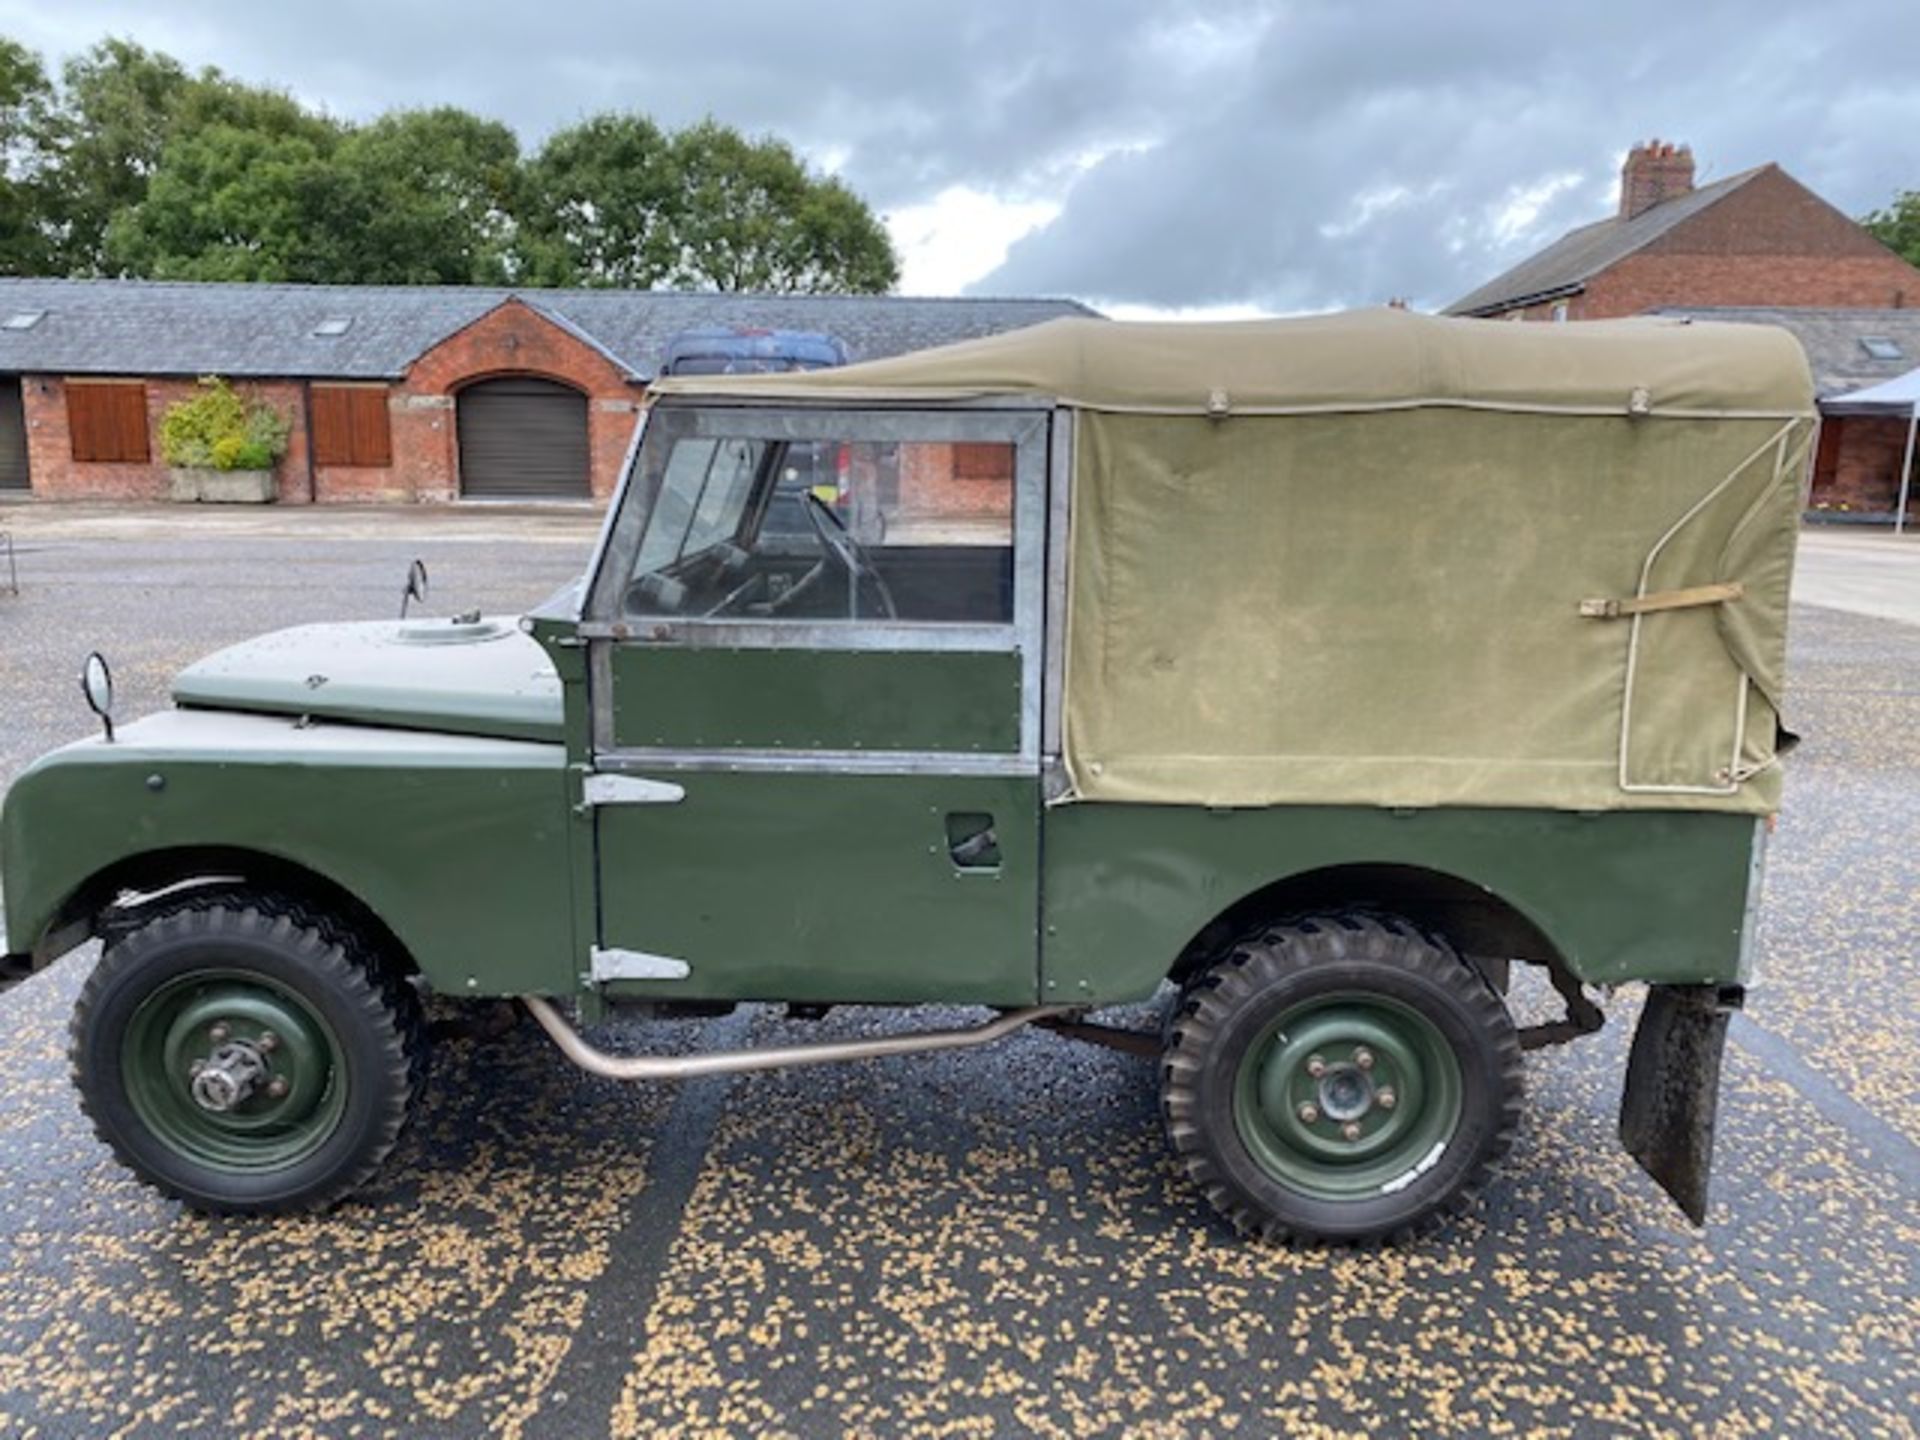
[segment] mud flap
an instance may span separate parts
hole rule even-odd
[[[1705,1222],[1723,1054],[1731,1012],[1741,1006],[1742,993],[1737,987],[1652,985],[1635,1033],[1622,1097],[1619,1132],[1624,1147],[1698,1227]]]

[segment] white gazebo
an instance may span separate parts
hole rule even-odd
[[[1823,416],[1855,416],[1904,417],[1908,420],[1907,436],[1899,480],[1895,519],[1895,533],[1903,533],[1914,461],[1916,432],[1920,427],[1920,367],[1902,375],[1866,388],[1824,399],[1820,406]]]

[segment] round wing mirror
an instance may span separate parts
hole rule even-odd
[[[401,620],[406,618],[410,604],[414,602],[423,602],[427,595],[429,587],[428,571],[422,560],[416,558],[410,564],[403,593],[400,615]]]
[[[89,654],[84,664],[81,679],[81,689],[90,710],[103,722],[107,741],[112,742],[114,738],[113,705],[114,692],[110,668],[101,654],[96,651]]]

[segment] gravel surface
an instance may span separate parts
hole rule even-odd
[[[1627,996],[1593,1041],[1528,1057],[1529,1107],[1514,1156],[1474,1215],[1409,1250],[1369,1255],[1271,1250],[1234,1240],[1174,1173],[1159,1133],[1150,1065],[1031,1032],[978,1052],[662,1086],[611,1084],[574,1072],[531,1025],[439,1043],[423,1119],[367,1195],[326,1218],[244,1223],[205,1221],[150,1195],[115,1166],[81,1120],[66,1079],[64,1022],[92,946],[0,997],[0,1185],[9,1242],[0,1259],[0,1436],[947,1435],[1920,1435],[1920,737],[1920,626],[1802,606],[1794,615],[1791,722],[1804,732],[1771,858],[1760,989],[1733,1032],[1710,1228],[1694,1233],[1616,1146],[1613,1120],[1634,1006]],[[82,654],[97,646],[113,659],[127,716],[161,705],[169,673],[208,649],[281,624],[393,614],[407,561],[418,553],[433,571],[432,613],[537,602],[586,563],[592,516],[458,511],[192,518],[44,511],[0,517],[20,542],[21,595],[0,595],[0,786],[38,752],[90,728],[74,682]],[[675,1049],[855,1034],[903,1017],[839,1012],[815,1027],[753,1009],[719,1021],[620,1030],[609,1042]]]

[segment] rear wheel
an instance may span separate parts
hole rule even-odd
[[[1502,1002],[1452,949],[1400,919],[1349,914],[1306,918],[1268,931],[1235,947],[1185,991],[1169,1030],[1163,1064],[1163,1106],[1171,1142],[1189,1176],[1237,1229],[1279,1239],[1360,1243],[1405,1238],[1431,1227],[1466,1204],[1512,1141],[1521,1099],[1521,1058],[1514,1027]]]
[[[409,986],[389,976],[349,930],[276,898],[225,895],[188,899],[112,941],[81,992],[72,1024],[71,1060],[85,1111],[118,1157],[148,1183],[196,1208],[221,1214],[324,1209],[370,1179],[397,1142],[424,1074],[424,1033],[418,1000]]]

